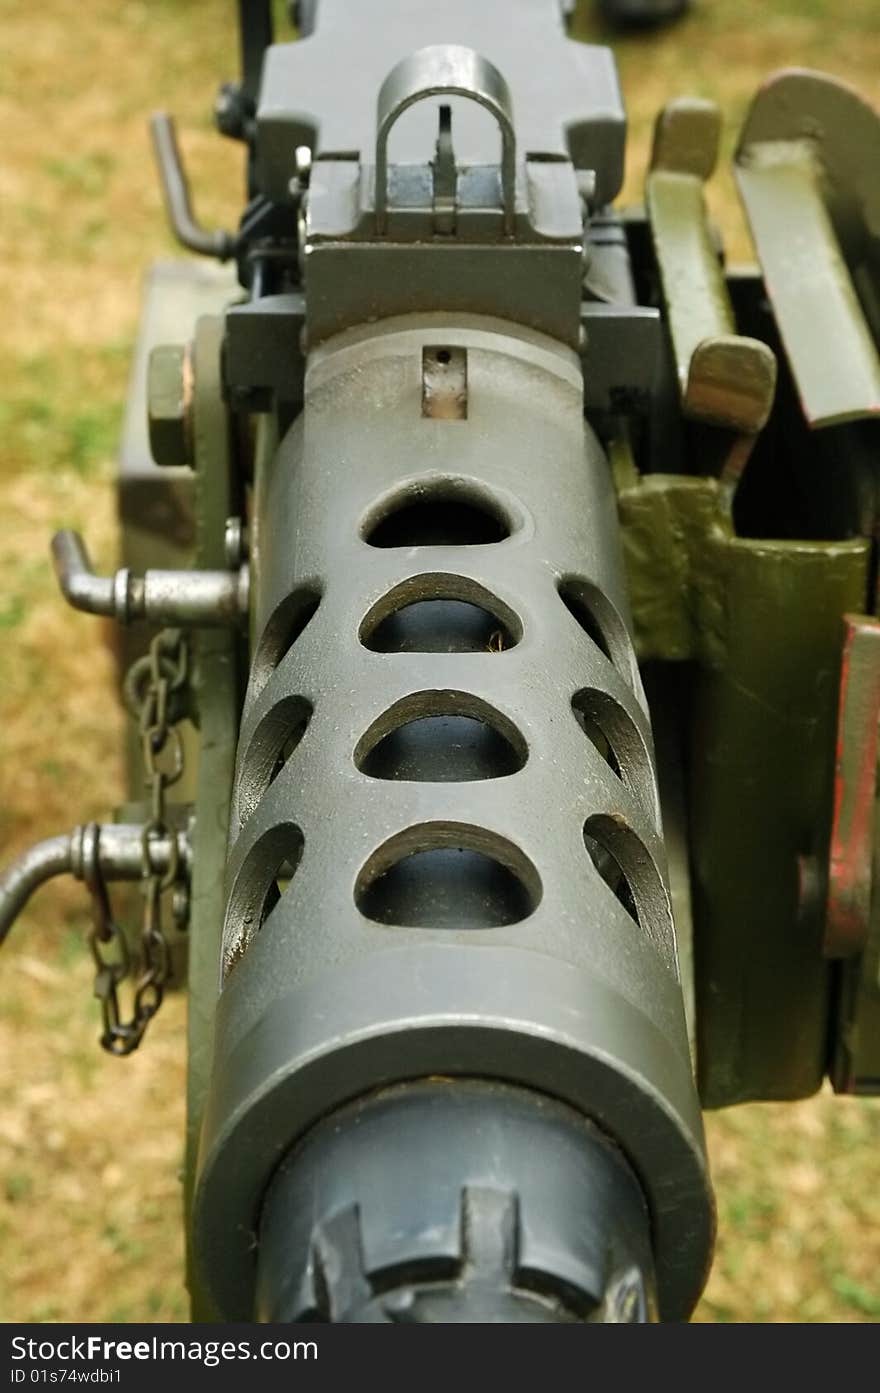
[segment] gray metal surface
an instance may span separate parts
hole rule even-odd
[[[432,314],[344,334],[310,358],[305,411],[256,481],[252,547],[255,656],[241,727],[213,1079],[202,1143],[196,1240],[205,1279],[221,1311],[243,1319],[251,1312],[252,1257],[247,1238],[267,1173],[296,1137],[334,1106],[394,1080],[438,1074],[506,1078],[566,1099],[615,1137],[645,1186],[654,1228],[661,1313],[673,1319],[687,1314],[699,1293],[711,1243],[712,1221],[666,883],[649,724],[628,631],[609,466],[582,417],[583,381],[577,356],[549,339],[494,321]],[[519,735],[528,755],[518,772],[460,783],[372,777],[357,765],[364,738],[455,710]],[[492,861],[523,890],[517,913],[438,926],[430,914],[401,922],[366,913],[402,858],[457,848]],[[372,637],[391,614],[438,599],[480,606],[509,637],[483,647],[384,651]],[[467,356],[467,414],[452,420],[423,410],[424,356],[445,351]],[[622,875],[631,893],[630,906],[614,890]]]
[[[194,815],[192,834],[193,865],[188,948],[187,1061],[187,1104],[184,1206],[186,1220],[187,1276],[194,1320],[210,1320],[215,1314],[197,1275],[192,1257],[191,1209],[199,1135],[213,1052],[214,1018],[218,994],[217,968],[224,903],[223,878],[241,693],[239,633],[227,627],[199,630],[196,636],[195,693],[199,721],[197,779],[193,793]],[[226,521],[241,504],[235,485],[234,435],[222,388],[221,363],[225,319],[206,315],[196,325],[193,347],[194,390],[193,408],[194,478],[198,522],[196,562],[209,569],[228,562],[226,551]],[[264,419],[258,436],[274,438],[268,421]]]
[[[305,365],[302,342],[306,303],[300,293],[273,295],[232,307],[225,317],[224,383],[231,400],[253,411],[268,413],[279,402],[299,409]],[[658,389],[664,365],[665,331],[660,311],[623,300],[617,302],[587,301],[580,306],[580,353],[584,376],[584,398],[586,410],[619,410],[621,405],[645,410]]]
[[[285,202],[295,169],[295,147],[308,144],[318,156],[368,156],[376,142],[376,95],[392,66],[428,44],[453,44],[469,46],[497,67],[509,84],[521,148],[571,158],[577,168],[596,170],[598,203],[611,202],[622,184],[625,119],[611,50],[568,40],[557,0],[447,0],[440,6],[429,0],[321,0],[316,29],[304,42],[272,45],[266,53],[257,119],[257,165],[261,190],[275,201]],[[453,99],[453,120],[461,161],[468,165],[497,163],[498,139],[492,120],[468,110],[469,104]],[[436,101],[431,101],[401,124],[392,149],[393,161],[423,163],[432,150],[438,122]],[[342,84],[338,80],[340,58],[348,52],[354,59]]]
[[[406,1084],[355,1103],[317,1126],[277,1171],[264,1204],[260,1231],[257,1315],[264,1321],[433,1322],[638,1322],[655,1318],[649,1217],[640,1186],[617,1149],[581,1115],[543,1096],[494,1083],[459,1080],[453,1090],[445,1080]]]

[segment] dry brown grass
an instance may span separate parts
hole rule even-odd
[[[205,219],[231,224],[239,206],[238,152],[212,135],[209,114],[215,83],[235,70],[232,5],[206,0],[42,0],[38,6],[0,0],[4,59],[1,70],[0,259],[4,267],[4,330],[0,351],[0,474],[7,522],[0,546],[0,861],[35,837],[103,813],[121,798],[120,721],[113,699],[113,669],[99,625],[64,611],[50,580],[45,545],[54,526],[83,526],[98,560],[109,566],[114,552],[112,453],[124,396],[142,272],[152,258],[170,250],[148,155],[144,118],[158,104],[177,111]],[[0,1312],[8,1320],[185,1319],[179,1212],[185,1021],[182,998],[169,1000],[143,1052],[124,1063],[101,1056],[82,940],[83,894],[62,884],[43,892],[4,952],[0,983]],[[791,1107],[750,1107],[708,1121],[721,1218],[720,1253],[699,1318],[711,1320],[871,1320],[880,1315],[880,1207],[876,1177],[880,1116],[877,1105],[824,1097]],[[717,97],[732,118],[727,141],[761,75],[787,63],[825,66],[880,102],[880,51],[875,0],[703,1],[687,24],[651,39],[631,38],[618,45],[633,134],[627,183],[629,197],[638,197],[653,111],[684,89]],[[727,175],[721,174],[711,197],[737,256],[749,250]],[[586,8],[579,22],[582,37],[596,36],[596,24]]]

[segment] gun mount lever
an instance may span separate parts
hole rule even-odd
[[[150,121],[150,131],[166,212],[172,229],[179,242],[191,251],[226,261],[235,255],[237,240],[233,235],[221,229],[209,230],[200,225],[193,212],[188,181],[178,144],[174,119],[168,112],[155,112]]]
[[[54,568],[64,597],[73,607],[88,613],[113,617],[123,623],[146,620],[154,623],[201,627],[227,627],[240,623],[248,613],[249,575],[246,564],[233,571],[187,570],[150,570],[138,578],[126,567],[107,577],[95,574],[84,541],[76,531],[64,529],[54,535],[51,547]]]
[[[70,833],[56,836],[32,845],[0,875],[0,946],[4,942],[11,928],[34,892],[49,880],[63,874],[72,874],[79,880],[84,879],[88,846],[93,842],[103,878],[108,881],[138,881],[143,875],[144,828],[138,824],[109,824],[98,827],[93,824],[74,828]],[[177,831],[150,838],[150,854],[152,865],[162,872],[170,865],[174,850],[171,838],[177,839],[176,856],[188,865],[190,853],[189,841],[185,833]]]

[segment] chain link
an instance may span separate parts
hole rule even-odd
[[[189,670],[189,641],[185,631],[166,628],[152,640],[148,654],[134,664],[125,681],[125,698],[138,723],[146,783],[150,791],[150,814],[142,832],[142,887],[144,900],[139,969],[134,986],[133,1012],[127,1021],[121,1016],[119,985],[133,973],[126,935],[114,919],[98,853],[98,828],[87,828],[83,849],[83,878],[91,895],[93,923],[89,941],[96,968],[94,990],[101,1004],[103,1025],[101,1046],[113,1055],[124,1056],[134,1051],[161,1005],[170,970],[170,952],[162,921],[163,893],[180,885],[182,869],[175,830],[168,825],[166,792],[180,780],[184,770],[184,749],[178,722],[183,718]],[[157,866],[152,849],[160,837],[170,843],[170,856],[164,870]]]

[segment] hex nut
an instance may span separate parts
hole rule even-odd
[[[152,456],[156,464],[163,467],[193,465],[192,416],[193,374],[189,348],[181,345],[156,345],[149,355],[147,392],[149,444]]]

